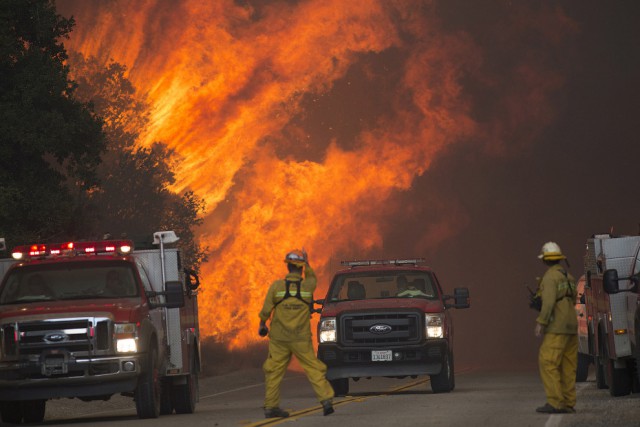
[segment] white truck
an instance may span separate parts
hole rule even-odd
[[[638,391],[640,356],[640,299],[638,293],[638,279],[640,275],[640,236],[631,236],[615,237],[608,234],[595,235],[587,241],[587,248],[584,260],[585,272],[585,301],[588,331],[588,348],[596,366],[596,381],[599,388],[608,388],[612,396],[628,395],[633,391]]]

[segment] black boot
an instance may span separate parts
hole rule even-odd
[[[289,413],[288,412],[283,410],[278,407],[274,408],[265,408],[264,410],[265,418],[284,418],[289,417]]]
[[[545,404],[545,405],[536,409],[536,412],[543,413],[554,414],[558,414],[567,413],[566,410],[554,407],[548,403]]]
[[[321,402],[323,409],[323,415],[326,416],[331,414],[335,412],[334,407],[333,409],[332,401],[330,400],[325,400]]]

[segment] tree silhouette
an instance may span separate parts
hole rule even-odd
[[[96,187],[95,171],[105,146],[100,121],[87,106],[74,98],[75,84],[68,79],[67,56],[63,45],[59,40],[67,37],[74,24],[73,19],[66,19],[58,15],[53,4],[46,0],[0,0],[0,234],[8,239],[9,244],[28,241],[62,239],[74,235],[77,216],[82,208],[79,204],[81,196]]]

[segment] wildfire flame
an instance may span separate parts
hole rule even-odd
[[[282,259],[288,250],[305,246],[325,288],[331,261],[339,254],[357,254],[380,246],[384,239],[381,224],[395,213],[385,202],[394,192],[410,190],[413,180],[429,168],[434,158],[448,145],[484,133],[499,132],[531,117],[531,111],[545,111],[545,94],[562,82],[548,79],[543,87],[527,91],[540,78],[536,70],[523,66],[519,75],[524,85],[520,99],[537,95],[535,106],[505,103],[520,113],[500,128],[480,125],[473,115],[471,102],[460,83],[465,74],[476,72],[482,67],[481,53],[471,38],[463,32],[444,32],[435,16],[433,2],[314,0],[296,2],[174,1],[151,0],[132,2],[77,1],[67,0],[58,3],[60,13],[76,17],[77,25],[66,47],[106,61],[112,59],[129,67],[129,78],[152,105],[151,122],[140,143],[165,142],[183,157],[174,190],[191,189],[206,200],[208,211],[201,240],[213,250],[210,262],[204,266],[200,309],[201,333],[219,338],[235,348],[257,339],[257,315],[269,284],[286,273]],[[328,109],[348,104],[356,108],[342,111],[344,127],[336,130],[325,118]],[[456,230],[445,225],[441,230],[431,230],[443,240]],[[361,105],[349,98],[361,94]]]

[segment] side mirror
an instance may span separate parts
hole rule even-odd
[[[180,281],[170,281],[165,284],[165,306],[168,308],[180,308],[184,306],[184,294],[182,284]]]
[[[627,277],[619,278],[617,270],[613,269],[609,269],[604,272],[603,277],[603,286],[605,293],[609,294],[613,294],[621,292],[632,292],[637,293],[638,291],[639,278],[638,275]],[[634,284],[630,289],[620,290],[619,285],[619,280],[629,280]]]
[[[199,286],[200,285],[199,278],[195,271],[190,269],[184,269],[185,275],[185,284],[188,290],[195,291]]]
[[[613,269],[609,269],[604,272],[603,277],[603,285],[604,291],[608,294],[615,294],[619,292],[619,281],[618,274],[617,270]]]
[[[455,288],[454,290],[455,308],[470,308],[470,299],[469,292],[468,288]]]
[[[314,313],[321,313],[325,300],[326,299],[319,299],[317,300],[313,300],[312,303],[312,307],[311,312]],[[315,308],[315,304],[318,304],[322,306],[319,308]]]
[[[446,301],[454,298],[455,304],[445,303],[445,308],[459,308],[461,309],[470,307],[470,299],[469,292],[468,288],[454,288],[454,296],[447,295],[443,298]]]

